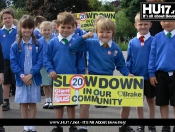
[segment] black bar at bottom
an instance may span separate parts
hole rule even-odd
[[[70,119],[49,119],[43,118],[45,119],[0,119],[0,125],[7,126],[22,126],[26,125],[43,126],[58,126],[56,125],[65,126],[75,125],[78,126],[84,125],[91,126],[105,126],[103,125],[110,126],[118,126],[125,125],[134,126],[143,125],[148,126],[152,125],[159,126],[172,125],[173,127],[175,123],[175,119]]]

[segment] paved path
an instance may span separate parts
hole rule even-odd
[[[102,108],[98,108],[98,109],[93,106],[91,106],[90,109],[90,118],[120,118],[120,107],[114,107]],[[11,110],[9,111],[3,112],[4,118],[21,118],[19,104],[14,103],[14,96],[11,96],[10,98],[11,106]],[[54,110],[46,110],[42,108],[45,101],[44,97],[42,95],[42,103],[38,104],[37,106],[38,110],[37,113],[37,118],[54,118]],[[118,126],[89,126],[89,132],[118,132]],[[23,130],[23,126],[5,126],[6,132],[22,132]],[[52,130],[53,126],[36,126],[36,128],[37,132],[49,132]],[[131,108],[131,110],[129,118],[137,118],[135,108]],[[148,114],[147,107],[148,107],[146,102],[144,102],[144,114],[145,118],[148,118]],[[156,107],[156,118],[160,118],[160,113],[158,107]],[[77,106],[76,109],[76,117],[79,118],[79,112],[78,114],[79,108],[79,106]],[[170,117],[174,117],[172,108],[170,108]],[[65,126],[64,128],[64,132],[68,132],[68,126]],[[161,126],[157,127],[157,132],[161,132]],[[66,111],[66,109],[65,108],[64,118],[67,118]],[[116,75],[121,75],[117,72],[113,73]],[[126,52],[124,52],[124,56],[126,57]],[[136,126],[132,127],[136,130]],[[146,126],[146,130],[145,132],[147,131],[147,127]],[[9,120],[10,122],[10,119]]]

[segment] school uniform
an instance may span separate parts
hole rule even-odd
[[[42,45],[38,40],[38,45],[36,46],[31,38],[27,44],[25,42],[22,38],[22,40],[20,44],[20,47],[18,47],[18,42],[16,42],[12,45],[10,53],[11,68],[15,74],[16,83],[16,87],[15,102],[18,103],[37,103],[41,102],[40,89],[41,80],[41,76],[40,72],[39,72],[42,67],[43,61],[43,49]],[[20,75],[22,74],[26,75],[28,74],[32,74],[33,78],[32,79],[32,83],[31,85],[27,85],[21,80]]]
[[[145,35],[144,36],[144,41],[143,43],[138,39],[142,36],[138,33],[137,32],[137,36],[130,40],[128,47],[127,54],[126,64],[131,74],[135,75],[136,76],[143,76],[144,78],[144,95],[147,97],[151,98],[155,97],[155,89],[150,83],[149,78],[148,67],[149,55],[151,47],[151,45],[153,38],[150,34],[149,32]]]
[[[58,37],[59,33],[60,32],[54,32],[50,35],[53,37]]]
[[[87,33],[83,32],[84,31],[79,28],[76,28],[75,32],[73,32],[79,36],[81,36],[85,34]]]
[[[4,70],[4,84],[15,84],[15,81],[13,72],[11,71],[10,64],[10,50],[11,46],[15,41],[16,40],[18,35],[17,34],[17,27],[13,25],[11,26],[10,30],[7,30],[6,26],[5,28],[5,24],[0,30],[0,42],[2,46],[3,55],[5,60],[4,65],[5,65]]]
[[[44,66],[44,58],[43,61],[43,66],[40,72],[41,72],[42,79],[42,83],[43,87],[44,85],[49,86],[47,85],[52,85],[52,83],[51,79],[48,74],[45,67]],[[46,52],[45,51],[48,43],[45,39],[43,35],[40,39],[37,40],[41,42],[40,43],[44,44],[43,45],[43,59]],[[52,37],[51,38],[52,40]]]
[[[73,36],[71,35],[66,38],[67,39],[69,43],[68,44],[64,44],[63,40],[62,42],[63,37],[59,34],[59,36],[54,38],[50,40],[46,48],[46,55],[44,58],[44,66],[45,66],[48,73],[50,74],[50,72],[54,71],[58,74],[84,74],[85,70],[85,64],[82,53],[78,52],[74,52],[70,51],[70,46],[72,43],[78,37],[74,34]]]
[[[88,51],[89,53],[89,57],[88,72],[89,74],[102,75],[113,75],[114,70],[116,69],[121,72],[121,74],[125,75],[126,77],[129,73],[129,70],[127,69],[123,54],[121,50],[117,44],[111,40],[108,43],[109,48],[106,48],[102,45],[105,44],[98,39],[86,39],[86,40],[81,37],[79,37],[73,41],[70,47],[71,50],[75,52],[82,51],[80,52],[84,52]]]
[[[72,43],[77,37],[77,35],[76,34],[72,34],[67,37],[66,39],[68,40],[68,44],[66,44],[62,41],[63,39],[63,38],[60,33],[59,36],[54,38],[50,40],[46,48],[46,54],[44,57],[44,65],[46,69],[49,74],[54,71],[58,74],[85,74],[85,62],[83,56],[84,55],[80,52],[73,52],[70,50],[70,46]],[[59,106],[54,106],[54,108],[61,108],[65,106],[61,105]],[[76,106],[74,105],[70,105],[67,107]]]
[[[33,32],[33,33],[37,39],[41,38],[42,36],[42,34],[41,34],[39,29],[37,28],[35,28]]]
[[[165,31],[165,30],[155,35],[151,45],[151,49],[150,53],[148,69],[149,71],[149,77],[153,77],[156,76],[158,82],[156,85],[156,105],[160,106],[169,105],[169,101],[170,103],[170,105],[175,106],[175,91],[174,87],[175,83],[175,42],[175,28],[172,32],[171,30],[171,38],[168,38],[167,33],[169,32]]]

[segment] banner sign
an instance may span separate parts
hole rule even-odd
[[[116,13],[114,12],[82,12],[80,13],[76,13],[76,17],[78,28],[82,29],[86,31],[93,30],[94,28],[93,23],[96,16],[101,15],[105,16],[106,18],[110,18],[115,24]]]
[[[144,82],[143,77],[137,77],[115,76],[109,76],[87,75],[67,75],[63,74],[65,75],[58,75],[57,79],[53,81],[53,95],[52,97],[54,106],[59,105],[72,105],[85,104],[109,106],[143,106],[143,90]]]
[[[143,20],[149,20],[153,21],[164,20],[175,20],[175,2],[154,2],[156,3],[152,2],[141,2],[140,5],[140,10],[141,8],[140,13],[141,11],[140,19]]]

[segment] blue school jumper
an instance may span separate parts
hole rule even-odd
[[[118,45],[111,40],[112,45],[108,48],[101,46],[98,39],[86,39],[86,40],[81,37],[79,37],[73,41],[70,48],[73,52],[77,52],[79,51],[84,52],[89,51],[89,61],[88,68],[89,74],[104,75],[113,75],[113,70],[114,72],[115,68],[119,71],[124,75],[126,76],[129,74],[129,70],[127,69],[125,61],[121,50]]]
[[[41,38],[42,36],[42,35],[39,30],[38,28],[35,28],[33,32],[33,33],[37,39]]]
[[[17,86],[21,86],[23,83],[20,77],[21,74],[24,74],[24,65],[26,52],[25,54],[25,46],[27,45],[22,42],[24,41],[21,41],[20,45],[20,49],[18,46],[18,42],[15,42],[12,46],[10,52],[10,58],[12,71],[15,73],[16,83]],[[35,81],[36,85],[40,85],[41,83],[41,77],[40,72],[39,72],[42,66],[43,60],[43,49],[42,45],[38,40],[38,46],[35,45],[32,40],[32,58],[31,56],[32,62],[32,69],[30,70],[30,74],[32,74]]]
[[[150,55],[149,60],[149,65],[148,67],[149,71],[149,75],[150,77],[155,76],[156,71],[171,72],[175,71],[175,36],[174,36],[171,38],[169,38],[166,36],[164,31],[160,32],[161,33],[156,34],[152,42],[151,47]]]
[[[11,67],[14,73],[15,73],[16,83],[16,87],[15,102],[18,103],[37,103],[41,102],[40,90],[41,78],[40,70],[42,66],[43,58],[42,43],[41,45],[38,41],[38,46],[37,46],[33,43],[32,38],[31,38],[27,45],[23,40],[22,40],[20,44],[20,49],[18,46],[16,41],[12,46],[10,54]],[[33,78],[32,79],[32,83],[31,85],[27,85],[21,80],[20,75],[22,74],[26,74],[24,75],[31,74],[32,74]]]
[[[70,35],[72,36],[68,44],[64,44],[61,40],[58,39],[59,35],[58,37],[55,37],[51,40],[49,42],[46,49],[46,55],[44,58],[44,66],[45,66],[48,73],[54,71],[58,74],[85,74],[85,63],[83,55],[81,52],[73,52],[70,50],[70,46],[72,43],[78,36],[74,34],[75,35]]]
[[[44,58],[43,60],[43,66],[41,70],[40,71],[42,78],[42,83],[43,87],[45,85],[51,85],[51,81],[52,82],[50,77],[49,77],[47,72],[44,66]],[[43,59],[46,53],[45,50],[46,52],[46,48],[48,43],[45,39],[43,35],[40,39],[37,40],[41,42],[40,43],[44,44],[43,45]],[[53,36],[51,36],[49,42],[51,40]]]
[[[48,43],[45,39],[43,35],[40,39],[37,40],[43,45],[43,59],[44,57],[44,56],[46,52],[45,53],[46,49]],[[49,42],[54,36],[53,36],[51,35]],[[44,58],[43,60],[43,67],[44,65]]]
[[[153,39],[153,37],[151,36],[144,42],[144,46],[141,46],[141,44],[140,40],[136,37],[134,37],[134,38],[130,40],[128,47],[126,63],[128,68],[130,72],[131,73],[135,75],[136,76],[143,76],[145,80],[148,80],[149,79],[148,66],[149,56],[151,47],[151,43]]]
[[[10,50],[11,46],[15,41],[17,37],[17,28],[14,26],[13,30],[9,33],[7,32],[5,28],[0,29],[0,43],[2,44],[2,48],[4,59],[9,60],[10,60]]]

